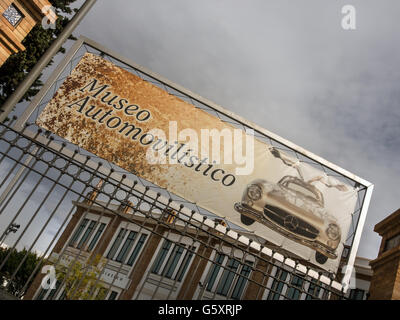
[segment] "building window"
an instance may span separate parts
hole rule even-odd
[[[242,295],[246,284],[251,272],[251,268],[249,265],[245,264],[242,268],[240,275],[237,281],[232,294],[231,298],[234,299],[240,299]],[[251,265],[252,265],[252,262],[246,261]]]
[[[217,293],[224,296],[227,296],[229,288],[230,288],[234,279],[235,273],[237,272],[239,265],[239,261],[235,259],[229,259],[227,266],[223,273],[218,286]]]
[[[138,232],[130,231],[127,238],[124,243],[117,256],[116,259],[117,262],[124,262],[126,258],[128,253],[132,247],[136,236]]]
[[[301,290],[304,280],[301,278],[295,275],[292,275],[292,280],[291,278],[290,286],[287,292],[287,298],[293,300],[299,300],[299,299],[301,295]]]
[[[193,257],[193,253],[197,248],[194,246],[187,246],[181,243],[172,245],[172,242],[168,240],[165,240],[154,262],[152,267],[151,272],[176,281],[180,282],[183,278]]]
[[[40,288],[40,291],[36,298],[36,300],[43,300],[45,295],[46,295],[47,292],[48,291],[42,288],[41,290]]]
[[[85,218],[81,223],[75,232],[69,243],[69,245],[78,249],[84,248],[90,239],[90,243],[87,250],[89,251],[93,250],[105,228],[107,224],[103,223],[97,223],[97,229],[96,226],[96,221]],[[93,234],[96,229],[96,231],[91,241],[90,238],[92,234]]]
[[[82,247],[86,242],[93,231],[94,228],[96,223],[95,221],[90,221],[88,228],[87,228],[79,242],[77,246],[78,249],[81,249]]]
[[[60,286],[61,282],[62,281],[58,280],[57,279],[56,284],[54,289],[44,289],[42,288],[36,298],[36,300],[53,300]]]
[[[130,266],[132,266],[134,263],[145,242],[147,237],[147,235],[146,234],[142,234],[139,239],[129,259],[128,260],[127,264]]]
[[[97,243],[98,240],[100,236],[104,230],[106,225],[105,223],[101,223],[94,236],[89,245],[88,250],[88,251],[92,251],[94,247]]]
[[[350,300],[364,300],[364,295],[365,291],[360,289],[351,289],[349,297]]]
[[[21,21],[24,16],[23,15],[14,4],[12,4],[4,11],[3,15],[10,24],[14,27],[16,27],[19,22]]]
[[[118,292],[114,291],[111,291],[109,295],[107,300],[116,300],[117,296],[118,296]]]
[[[81,223],[71,239],[70,244],[70,246],[74,246],[81,234],[85,228],[89,220],[85,218]]]
[[[177,280],[178,282],[182,281],[183,277],[186,272],[191,260],[193,256],[193,252],[187,250],[184,258],[183,262],[182,262],[177,274]],[[196,247],[192,247],[193,251],[195,248]]]
[[[132,266],[136,260],[147,238],[147,234],[141,234],[138,237],[138,232],[132,231],[127,229],[121,228],[107,256],[108,259],[112,260]]]
[[[107,258],[112,260],[114,257],[127,231],[127,229],[121,228],[121,229],[118,234],[107,256]]]
[[[172,278],[173,273],[176,268],[184,250],[184,247],[183,247],[179,245],[175,245],[174,248],[173,254],[170,255],[166,266],[163,273],[166,278]]]
[[[345,259],[347,259],[349,255],[350,251],[350,248],[348,247],[344,247],[342,254],[342,258]]]
[[[165,258],[168,253],[171,246],[172,242],[168,240],[165,240],[161,249],[153,265],[152,269],[152,273],[158,274],[161,268],[161,266]]]
[[[396,235],[397,236],[392,237],[385,241],[385,244],[384,251],[387,251],[400,245],[400,234]]]
[[[213,264],[208,276],[208,280],[206,284],[206,290],[210,292],[214,291],[219,295],[234,299],[240,299],[243,293],[251,272],[251,268],[252,262],[248,261],[243,264],[237,259],[233,258],[229,258],[225,255],[217,253]]]
[[[66,300],[66,297],[67,291],[64,289],[58,299],[59,300]]]
[[[289,273],[281,269],[277,269],[270,291],[268,295],[267,300],[279,300],[288,274]]]
[[[209,279],[207,283],[207,287],[206,289],[207,291],[211,291],[216,279],[220,269],[222,265],[225,258],[225,255],[220,255],[222,254],[217,253],[216,257],[215,262],[213,265],[212,270],[209,276]]]
[[[321,288],[318,284],[317,286],[317,281],[316,279],[312,279],[310,283],[309,282],[309,287],[307,291],[306,300],[313,300],[318,299],[321,289]]]

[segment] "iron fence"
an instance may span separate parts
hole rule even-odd
[[[248,122],[225,111],[220,107],[152,73],[88,39],[81,37],[72,47],[44,85],[29,107],[15,112],[20,118],[13,117],[0,125],[0,285],[5,296],[20,299],[207,299],[344,299],[341,270],[337,275],[321,270],[257,236],[240,228],[187,200],[179,197],[78,147],[59,137],[38,127],[34,121],[85,53],[89,52],[100,56],[189,103],[238,128],[245,130],[253,127]],[[369,200],[368,187],[342,170],[318,161],[264,130],[255,129],[255,137],[322,171],[328,176],[358,187],[358,199],[346,243],[350,247],[359,239]],[[354,261],[356,252],[352,250],[349,259]]]
[[[222,220],[210,215],[206,216],[163,194],[141,184],[139,180],[133,180],[87,155],[81,155],[78,149],[73,150],[66,148],[66,144],[57,142],[51,134],[28,124],[21,132],[12,128],[12,119],[7,123],[0,124],[0,192],[2,199],[0,210],[1,227],[0,232],[1,246],[0,274],[2,278],[2,290],[18,298],[31,299],[311,299],[339,299],[344,297],[336,281],[341,279],[314,269],[304,261],[285,257],[279,249],[259,238],[255,239],[252,234],[229,226]],[[124,246],[133,253],[142,235],[141,249],[136,251],[136,261],[130,265],[121,251]],[[122,230],[127,230],[119,243],[113,257],[110,252]],[[56,271],[54,280],[50,276],[49,267]],[[136,237],[130,247],[129,234]],[[97,235],[94,246],[89,245]],[[102,223],[106,224],[99,233]]]

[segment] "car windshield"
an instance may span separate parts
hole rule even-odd
[[[321,202],[320,201],[317,195],[309,189],[299,184],[292,182],[290,182],[285,186],[289,189],[296,192],[297,193],[299,193],[308,198],[314,201],[319,202]]]
[[[317,204],[322,207],[324,206],[324,202],[322,193],[316,188],[312,185],[296,177],[292,176],[285,176],[277,183],[286,189],[287,189],[296,193],[298,196],[303,197]]]

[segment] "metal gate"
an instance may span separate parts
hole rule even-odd
[[[207,211],[101,159],[36,126],[33,122],[37,115],[85,52],[92,52],[112,61],[202,109],[238,127],[245,128],[246,124],[220,112],[216,107],[132,64],[85,38],[79,38],[30,106],[18,119],[14,117],[0,126],[0,278],[1,296],[6,298],[51,300],[56,299],[237,299],[265,300],[300,299],[343,299],[342,275],[329,274],[295,257],[251,233],[237,227]],[[320,167],[328,174],[359,185],[358,204],[353,215],[353,225],[348,241],[349,246],[360,239],[361,230],[357,228],[359,220],[365,218],[365,201],[369,201],[368,188],[288,147],[259,132],[258,138],[267,140],[276,147],[292,152],[301,160]]]

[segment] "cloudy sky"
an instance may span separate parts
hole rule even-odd
[[[398,105],[400,100],[400,27],[398,20],[399,0],[350,0],[346,1],[312,0],[293,1],[283,0],[262,0],[258,1],[222,0],[191,1],[183,0],[133,1],[121,0],[107,1],[99,0],[74,32],[74,36],[85,35],[133,61],[253,122],[373,183],[375,187],[358,254],[368,258],[376,258],[381,238],[372,230],[374,225],[400,207],[400,191],[396,182],[400,175],[400,109]],[[356,30],[344,30],[341,26],[342,6],[352,4],[356,10]]]

